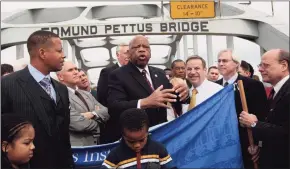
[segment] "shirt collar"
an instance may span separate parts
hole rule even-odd
[[[28,69],[30,73],[33,77],[38,83],[42,80],[43,80],[43,78],[47,77],[50,81],[51,79],[51,78],[49,74],[45,76],[46,75],[44,75],[38,70],[30,64],[28,64]]]
[[[76,89],[70,88],[72,87],[67,87],[68,89],[69,90],[75,94],[75,91],[79,89],[76,87]]]
[[[119,62],[118,60],[117,63],[120,68],[121,66],[122,68],[122,66]]]
[[[199,84],[199,86],[195,88],[197,91],[201,91],[205,83],[209,82],[208,81],[206,78],[201,84],[200,86]],[[193,85],[190,90],[192,91],[194,88]]]
[[[276,93],[280,92],[279,91],[289,78],[289,75],[286,76],[282,79],[273,87],[275,92],[275,96],[276,94]]]
[[[144,69],[145,69],[147,74],[150,75],[149,69],[147,64]],[[142,73],[143,69],[140,68],[136,66],[141,73]]]
[[[227,82],[230,84],[233,84],[236,80],[238,77],[238,73],[234,73],[236,74],[233,76],[227,81],[223,78],[223,85]]]

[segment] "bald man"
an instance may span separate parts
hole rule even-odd
[[[270,108],[266,120],[259,119],[255,115],[244,112],[240,113],[240,123],[248,127],[252,128],[253,133],[256,137],[260,138],[263,142],[260,155],[260,168],[289,168],[289,117],[290,109],[289,105],[290,101],[290,81],[289,77],[290,67],[290,61],[289,52],[279,49],[275,49],[267,52],[262,56],[261,62],[259,65],[259,70],[262,76],[263,81],[271,84],[273,88],[268,99]]]
[[[148,66],[148,63],[151,57],[151,51],[149,42],[147,38],[139,34],[132,39],[129,45],[129,54],[130,60],[128,64],[112,72],[109,78],[109,90],[108,94],[109,112],[111,116],[111,130],[107,132],[110,134],[109,142],[118,140],[121,136],[121,132],[118,123],[120,113],[130,108],[137,108],[144,109],[148,115],[150,123],[150,127],[167,121],[167,113],[166,108],[169,108],[166,102],[171,102],[173,103],[177,101],[177,95],[173,92],[177,92],[181,101],[189,100],[189,91],[186,83],[182,81],[184,83],[177,83],[172,86],[166,76],[163,70],[155,67]]]

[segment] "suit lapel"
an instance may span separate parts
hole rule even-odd
[[[286,93],[287,90],[290,86],[290,77],[284,84],[278,92],[276,96],[274,98],[273,103],[273,107],[275,107],[275,106],[283,97]]]
[[[160,80],[157,80],[161,78],[157,76],[160,75],[158,73],[155,69],[150,66],[148,66],[150,73],[151,78],[153,85],[154,89],[156,89],[163,84],[162,83]]]
[[[45,130],[47,131],[48,135],[52,136],[51,127],[50,129],[49,119],[48,115],[47,115],[42,103],[40,97],[51,100],[51,99],[48,95],[42,88],[35,80],[30,73],[28,69],[28,67],[27,67],[23,70],[23,75],[18,79],[17,80],[19,84],[22,88],[27,97],[30,101],[32,106],[33,106],[36,115],[44,126]]]
[[[69,96],[72,100],[74,102],[84,109],[85,110],[87,110],[87,108],[83,102],[71,91],[69,89]],[[83,95],[82,93],[82,97],[83,96],[85,100],[87,100]]]
[[[152,93],[152,89],[151,88],[147,83],[147,82],[140,72],[137,67],[130,62],[129,61],[128,66],[130,73],[135,80],[150,94]]]
[[[58,105],[60,100],[62,96],[60,95],[59,91],[61,91],[60,88],[59,84],[53,79],[52,80],[52,84],[56,93],[56,105]]]

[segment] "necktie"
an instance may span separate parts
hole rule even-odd
[[[44,78],[39,82],[42,87],[50,97],[54,100],[54,99],[51,92],[51,82],[49,78],[47,77]]]
[[[137,152],[136,157],[137,165],[137,169],[141,169],[141,156],[140,152]]]
[[[227,82],[225,82],[224,87],[225,87],[230,83]]]
[[[190,101],[189,108],[188,106],[188,111],[194,108],[196,104],[196,94],[199,92],[195,89],[192,90],[192,95]]]
[[[75,94],[85,105],[88,111],[90,110],[88,104],[87,103],[81,94],[80,94],[76,89]]]
[[[142,71],[142,74],[146,81],[150,87],[153,92],[154,90],[154,89],[147,77],[146,75],[146,71],[144,68]]]
[[[271,108],[272,108],[272,104],[274,99],[275,91],[273,87],[269,95],[268,99],[268,103],[270,107]]]

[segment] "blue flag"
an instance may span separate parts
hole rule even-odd
[[[213,96],[190,111],[181,116],[177,119],[150,130],[151,138],[164,144],[175,163],[178,168],[243,168],[243,165],[240,146],[238,130],[238,124],[235,106],[233,85],[228,85],[227,87],[217,93]],[[73,155],[76,166],[83,167],[87,167],[100,166],[105,158],[109,154],[110,150],[119,144],[118,142],[112,144],[73,148],[74,155]]]

